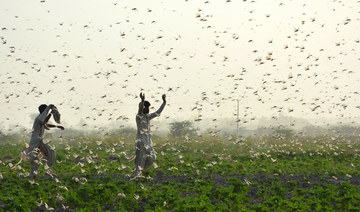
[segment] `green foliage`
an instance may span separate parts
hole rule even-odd
[[[156,166],[144,171],[144,178],[132,179],[133,174],[134,134],[123,132],[111,132],[107,136],[93,135],[83,135],[76,137],[50,138],[57,151],[57,162],[52,169],[57,175],[55,179],[45,174],[43,165],[39,170],[38,178],[34,181],[24,178],[31,166],[24,162],[16,166],[19,161],[18,153],[25,148],[26,138],[19,136],[7,137],[0,141],[0,211],[40,211],[53,209],[58,210],[97,211],[131,211],[135,210],[146,211],[325,211],[339,210],[344,211],[360,211],[360,191],[359,187],[360,171],[359,139],[323,137],[269,136],[248,137],[241,140],[230,137],[209,136],[177,138],[154,137],[154,147],[157,152]]]
[[[293,137],[295,133],[294,134],[294,130],[287,128],[283,127],[279,127],[274,130],[272,135],[276,138],[285,139],[289,139]]]
[[[179,138],[183,136],[195,136],[196,134],[197,129],[194,128],[192,122],[186,121],[182,121],[180,122],[176,122],[170,123],[170,136],[174,138]]]

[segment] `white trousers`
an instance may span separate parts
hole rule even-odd
[[[144,170],[148,168],[153,164],[156,159],[156,154],[152,146],[153,145],[145,144],[145,142],[140,140],[136,140],[135,147],[135,175],[140,175],[142,170]]]
[[[36,175],[36,173],[40,165],[40,164],[44,164],[46,163],[50,168],[55,162],[55,157],[56,155],[55,150],[52,149],[48,144],[44,144],[41,138],[32,138],[30,143],[30,147],[25,150],[20,154],[21,158],[25,161],[30,162],[31,166],[30,176],[31,175]],[[39,156],[40,151],[43,155],[43,158],[39,157]]]

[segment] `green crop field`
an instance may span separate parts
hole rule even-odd
[[[134,135],[120,134],[110,134],[106,136],[79,136],[47,139],[56,150],[57,161],[52,170],[58,175],[53,178],[45,174],[44,165],[40,167],[38,176],[34,181],[26,178],[30,168],[30,164],[23,162],[17,165],[20,159],[18,156],[28,142],[29,137],[11,136],[3,137],[0,142],[0,211],[64,210],[85,211],[143,211],[147,210],[166,211],[301,211],[327,211],[338,210],[360,211],[360,137],[296,136],[292,138],[276,138],[269,136],[248,137],[239,139],[230,136],[170,138],[155,136],[153,140],[157,154],[156,164],[144,172],[144,178],[133,179]]]

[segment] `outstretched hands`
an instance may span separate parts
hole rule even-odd
[[[46,124],[44,125],[45,129],[50,130],[50,128],[56,128],[54,127],[61,129],[62,130],[66,129],[64,127],[60,125]]]
[[[140,91],[140,95],[139,95],[141,99],[141,101],[145,101],[145,94],[141,92]],[[166,94],[163,94],[162,97],[163,102],[167,103],[166,102]]]
[[[62,126],[60,125],[57,125],[57,129],[58,128],[62,130],[66,129]]]
[[[141,92],[140,93],[140,97],[143,102],[145,99],[145,94]]]

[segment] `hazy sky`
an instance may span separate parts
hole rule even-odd
[[[106,1],[79,0],[75,1],[37,1],[1,0],[0,13],[0,113],[0,127],[6,129],[11,125],[17,124],[31,130],[32,117],[40,103],[55,104],[60,110],[65,127],[74,127],[83,125],[100,127],[116,121],[117,126],[130,124],[134,126],[140,90],[144,92],[156,110],[160,105],[162,93],[167,93],[168,104],[159,120],[194,120],[227,117],[236,119],[236,100],[240,100],[240,119],[242,127],[255,122],[261,117],[277,117],[282,115],[321,120],[334,119],[345,122],[359,118],[360,106],[359,90],[360,76],[360,4],[358,0],[336,1],[277,1],[273,0],[261,1],[232,0],[202,1],[189,0],[149,1],[120,0]]]

